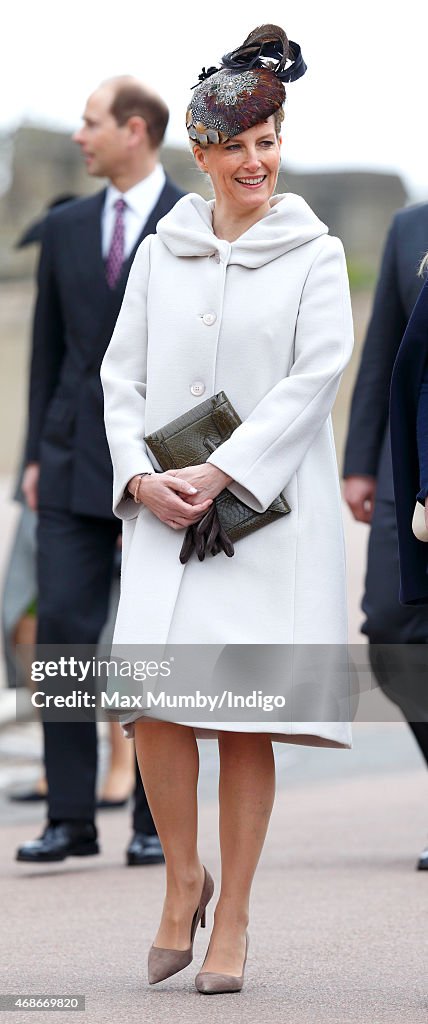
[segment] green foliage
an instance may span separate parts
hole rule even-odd
[[[377,271],[375,265],[370,262],[351,258],[347,260],[347,267],[351,291],[355,292],[374,289],[376,282]]]

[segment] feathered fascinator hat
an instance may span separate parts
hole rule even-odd
[[[240,47],[223,56],[220,67],[203,68],[186,113],[186,124],[190,140],[202,146],[224,142],[266,119],[281,108],[285,99],[284,82],[292,82],[303,76],[307,69],[298,44],[289,40],[283,30],[275,25],[264,25],[253,30]]]

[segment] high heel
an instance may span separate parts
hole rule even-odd
[[[214,892],[214,882],[209,872],[204,866],[204,881],[199,904],[193,916],[190,933],[190,944],[188,948],[181,950],[158,947],[152,944],[148,957],[148,978],[149,984],[155,984],[179,972],[191,963],[193,958],[193,945],[195,933],[200,921],[201,927],[206,927],[206,907]]]
[[[249,943],[249,936],[246,932],[246,946],[242,972],[239,977],[227,974],[211,972],[206,972],[200,971],[195,978],[195,984],[198,991],[203,994],[215,994],[240,991],[243,988],[245,967],[248,953]]]

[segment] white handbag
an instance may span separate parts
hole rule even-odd
[[[418,540],[424,542],[428,542],[428,529],[425,522],[425,507],[418,502],[416,502],[412,523],[412,529],[413,533]]]

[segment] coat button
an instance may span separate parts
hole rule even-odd
[[[191,385],[190,389],[191,393],[194,397],[198,397],[202,395],[205,391],[205,387],[204,383],[200,381],[196,381]]]
[[[220,263],[220,255],[217,251],[214,255],[215,262],[218,264]]]
[[[211,312],[206,312],[202,317],[203,323],[208,326],[210,326],[214,324],[217,318],[215,313]]]

